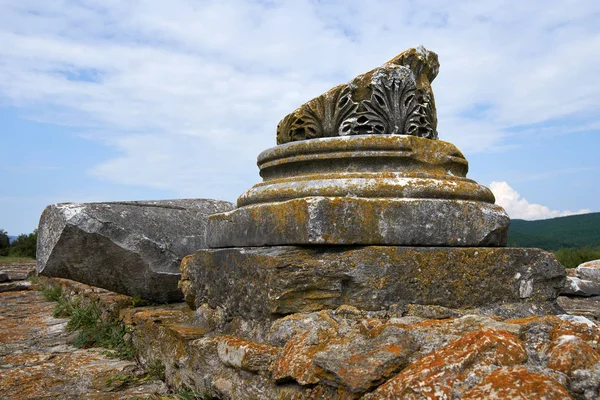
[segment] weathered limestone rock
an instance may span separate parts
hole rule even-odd
[[[571,335],[562,335],[548,344],[542,351],[548,355],[548,368],[558,371],[568,376],[572,376],[575,371],[581,369],[588,369],[594,366],[598,362],[600,362],[600,355],[586,342],[577,336]]]
[[[135,295],[158,302],[168,302],[182,299],[182,294],[177,285],[179,278],[179,263],[183,257],[199,249],[206,248],[206,221],[210,214],[230,210],[233,205],[223,201],[203,199],[99,203],[66,203],[47,206],[41,217],[38,232],[37,263],[38,272],[43,275],[66,278],[129,295]]]
[[[525,367],[521,366],[499,368],[484,378],[482,382],[464,393],[460,399],[500,399],[523,400],[535,399],[546,400],[561,400],[572,399],[568,391],[563,387],[553,378],[542,374],[528,371]]]
[[[567,277],[566,283],[564,287],[561,292],[561,294],[566,295],[585,296],[587,297],[592,296],[596,296],[600,295],[600,281],[597,282],[593,281],[570,277]]]
[[[219,358],[225,365],[253,372],[258,372],[265,371],[281,350],[275,347],[236,337],[228,336],[219,338],[217,349]]]
[[[330,244],[346,245],[472,246],[506,246],[509,218],[501,207],[494,204],[494,197],[490,190],[467,178],[468,163],[458,149],[450,143],[413,136],[400,135],[370,136],[319,139],[290,143],[267,150],[259,155],[258,162],[264,182],[258,184],[239,197],[237,209],[209,217],[209,247]]]
[[[321,381],[335,387],[341,387],[350,393],[363,393],[379,384],[404,368],[409,362],[409,357],[416,351],[417,346],[407,330],[395,325],[388,325],[378,331],[374,338],[370,338],[364,335],[356,335],[351,341],[344,343],[335,343],[325,350],[314,355],[314,365],[316,373]]]
[[[336,86],[324,94],[304,104],[292,113],[283,118],[277,128],[277,143],[281,144],[293,141],[336,136],[375,134],[402,134],[437,139],[437,119],[431,83],[439,73],[438,55],[424,48],[410,49],[398,55],[380,67],[359,76],[347,84]]]
[[[133,339],[142,361],[159,360],[165,365],[166,381],[174,390],[186,386],[206,395],[222,399],[355,399],[470,398],[565,399],[572,398],[593,399],[597,397],[600,384],[600,362],[593,363],[600,354],[593,344],[600,334],[600,328],[586,319],[569,316],[537,316],[507,321],[473,315],[437,320],[427,320],[411,317],[389,317],[390,313],[367,312],[345,304],[337,309],[307,314],[293,314],[275,321],[272,326],[272,344],[268,344],[203,330],[191,325],[193,311],[170,305],[122,310],[122,319],[133,328]],[[366,387],[373,391],[363,396]]]
[[[557,304],[569,314],[584,316],[596,322],[600,322],[600,296],[582,297],[559,296],[557,299]]]
[[[490,366],[511,366],[524,363],[527,359],[527,354],[524,343],[515,336],[505,331],[493,330],[480,330],[466,335],[442,348],[436,350],[411,364],[400,373],[382,385],[370,395],[365,396],[365,399],[393,399],[446,398],[458,397],[470,384],[469,377],[485,375]]]
[[[600,260],[593,260],[595,261],[590,261],[579,265],[576,269],[577,276],[582,279],[590,280],[600,282]]]
[[[379,246],[353,247],[315,247],[271,247],[212,249],[202,250],[182,260],[182,288],[191,307],[195,309],[206,303],[211,307],[222,307],[231,315],[240,315],[247,319],[267,319],[293,313],[333,309],[345,303],[363,310],[384,310],[395,304],[433,304],[455,308],[469,308],[498,303],[526,303],[542,304],[554,301],[565,279],[564,269],[550,253],[537,249],[499,248],[442,248]]]

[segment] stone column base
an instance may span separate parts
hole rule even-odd
[[[473,247],[461,248],[379,246],[309,246],[297,247],[275,246],[201,250],[183,260],[181,267],[182,275],[180,286],[189,305],[195,309],[206,303],[210,308],[221,308],[228,316],[239,316],[248,320],[267,320],[294,313],[302,313],[335,308],[345,304],[364,310],[376,311],[411,304],[432,305],[464,309],[520,303],[545,307],[554,303],[565,280],[565,270],[551,253],[538,249]]]

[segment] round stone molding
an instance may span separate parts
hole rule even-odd
[[[287,143],[265,151],[258,156],[258,164],[263,181],[242,194],[238,200],[238,208],[230,212],[214,215],[209,218],[208,243],[211,247],[325,244],[346,245],[449,246],[471,247],[476,246],[506,246],[509,218],[502,208],[494,204],[494,196],[489,189],[466,177],[469,163],[455,146],[447,142],[406,135],[361,135],[355,136],[324,138]]]

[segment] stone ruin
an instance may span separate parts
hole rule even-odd
[[[489,189],[466,177],[469,163],[456,147],[438,139],[436,110],[431,85],[439,70],[438,55],[422,48],[405,51],[388,62],[308,102],[282,119],[277,128],[277,145],[257,156],[262,181],[242,194],[235,205],[211,200],[186,200],[181,203],[111,203],[50,206],[41,217],[39,272],[160,301],[177,301],[183,298],[189,307],[169,306],[134,309],[120,313],[124,322],[135,327],[132,336],[142,363],[157,359],[164,363],[167,383],[172,387],[189,386],[213,399],[416,399],[429,398],[600,399],[600,330],[591,320],[565,314],[555,299],[566,284],[565,270],[550,253],[537,249],[506,248],[510,220]]]
[[[277,146],[258,155],[258,164],[263,181],[239,196],[236,209],[208,217],[207,236],[208,249],[201,250],[183,260],[180,286],[189,305],[206,313],[218,312],[228,321],[240,319],[252,332],[234,332],[262,340],[265,335],[261,322],[267,326],[284,315],[334,309],[345,304],[366,311],[401,310],[412,304],[467,309],[486,314],[527,315],[558,312],[554,302],[565,279],[564,269],[549,253],[536,249],[505,248],[510,220],[489,189],[466,177],[469,162],[453,144],[438,140],[436,113],[431,85],[439,70],[437,54],[421,48],[407,50],[388,62],[308,102],[282,119],[277,128]]]

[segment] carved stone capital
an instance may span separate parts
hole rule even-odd
[[[277,128],[277,144],[316,138],[353,135],[376,134],[399,134],[417,136],[437,140],[437,117],[431,83],[439,71],[439,62],[436,54],[421,47],[416,49],[412,48],[398,55],[380,67],[358,76],[349,83],[337,86],[304,104],[281,120]]]

